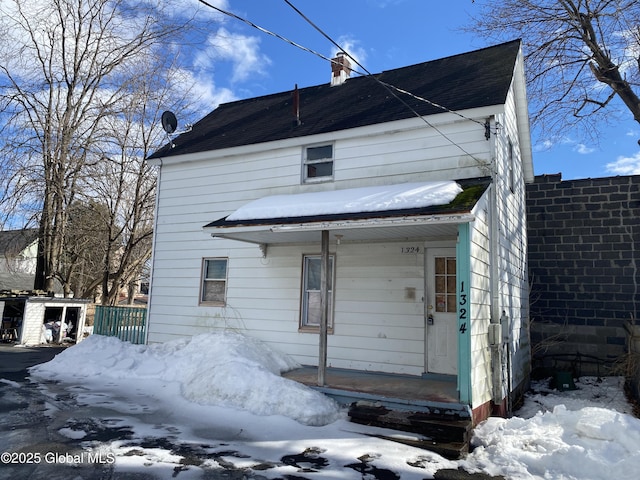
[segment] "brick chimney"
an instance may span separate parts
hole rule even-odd
[[[336,57],[332,59],[331,68],[332,66],[331,86],[335,86],[343,84],[350,76],[351,70],[351,64],[344,52],[338,52]]]

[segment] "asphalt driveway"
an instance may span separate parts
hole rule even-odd
[[[40,390],[37,385],[28,381],[28,367],[48,361],[66,348],[57,346],[21,347],[8,344],[0,344],[0,479],[26,479],[33,480],[78,478],[87,480],[112,478],[110,474],[111,465],[94,463],[80,464],[68,460],[73,459],[67,455],[82,455],[82,450],[77,443],[60,435],[57,431],[59,427],[44,414],[52,401],[56,403],[57,399],[49,397]]]
[[[58,346],[27,347],[16,346],[12,344],[4,344],[0,343],[0,378],[18,381],[24,380],[28,374],[27,369],[31,366],[47,362],[49,361],[66,348]]]

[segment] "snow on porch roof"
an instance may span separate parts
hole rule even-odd
[[[472,221],[471,210],[489,184],[489,179],[481,179],[453,181],[419,182],[297,194],[269,196],[248,203],[228,216],[205,225],[204,229],[213,236],[255,243],[297,243],[318,242],[318,231],[330,230],[332,234],[346,240],[367,240],[449,235],[455,235],[457,224]]]

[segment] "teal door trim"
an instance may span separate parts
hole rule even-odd
[[[470,405],[472,400],[471,379],[471,306],[470,278],[471,260],[470,227],[468,223],[458,224],[458,238],[456,246],[456,276],[458,284],[457,293],[458,319],[458,389],[461,402]]]

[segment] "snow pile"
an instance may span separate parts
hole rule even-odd
[[[474,432],[473,445],[478,447],[461,463],[469,470],[481,470],[494,475],[502,475],[511,479],[529,479],[556,478],[570,480],[600,480],[606,478],[634,478],[640,470],[640,420],[632,416],[633,408],[624,397],[624,377],[582,377],[576,383],[577,390],[559,391],[548,387],[549,380],[541,382],[532,382],[532,391],[527,396],[523,406],[512,419],[491,418],[479,425]]]
[[[490,418],[475,429],[474,443],[478,446],[465,461],[493,475],[500,475],[515,479],[550,478],[576,479],[635,478],[640,470],[640,420],[629,415],[598,407],[585,407],[575,411],[568,410],[564,405],[558,405],[551,411],[540,413],[528,420],[516,417],[510,419]]]
[[[241,220],[295,217],[366,212],[377,212],[402,209],[421,208],[436,205],[444,205],[450,203],[463,190],[455,181],[440,181],[436,182],[409,183],[393,185],[366,187],[332,191],[313,192],[289,195],[278,195],[261,198],[245,205],[227,217],[228,221]]]
[[[162,395],[162,382],[178,382],[183,398],[195,403],[242,409],[257,415],[285,415],[305,425],[323,425],[335,421],[340,415],[339,408],[331,399],[303,385],[279,376],[282,372],[295,368],[299,365],[288,357],[273,350],[257,340],[235,332],[211,333],[149,346],[131,344],[112,337],[93,335],[77,345],[67,349],[49,362],[30,368],[31,376],[74,384],[83,379],[97,378],[102,382],[113,381],[158,380],[158,395]]]

